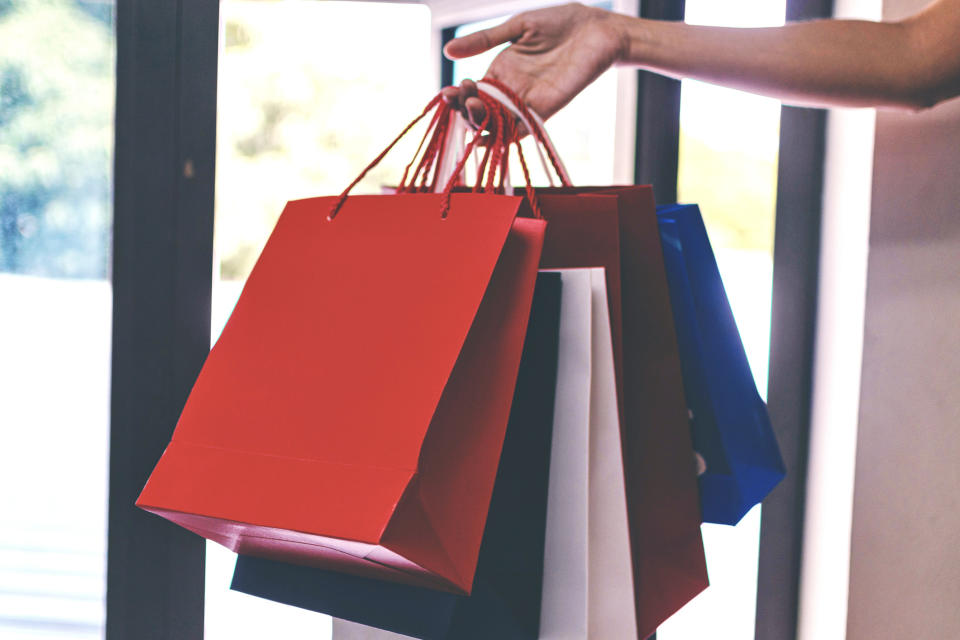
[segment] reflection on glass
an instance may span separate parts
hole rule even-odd
[[[215,245],[216,264],[213,295],[212,339],[217,338],[255,261],[287,200],[340,193],[421,110],[437,90],[432,72],[438,64],[431,54],[430,11],[422,5],[355,2],[300,2],[268,3],[252,0],[228,1],[221,3],[221,46],[219,63]],[[330,636],[330,618],[228,590],[236,556],[215,543],[207,543],[206,636],[208,640],[277,638],[318,640]],[[354,189],[354,193],[377,193],[383,184],[395,184],[415,150],[418,136],[410,136]]]
[[[734,313],[761,396],[766,394],[769,344],[773,238],[775,215],[780,105],[778,101],[692,81],[682,82],[678,195],[682,202],[699,203]],[[727,640],[752,640],[754,635],[760,517],[761,507],[753,508],[736,527],[702,525],[711,587],[663,625],[658,633],[658,640],[682,640],[705,637]],[[686,0],[686,22],[722,26],[756,27],[783,24],[786,6],[783,0],[737,0],[720,4],[708,0]]]
[[[113,3],[71,0],[22,0],[0,3],[0,438],[0,637],[11,640],[31,638],[89,640],[103,637],[104,619],[108,425],[112,291],[108,279],[111,218],[110,186],[113,139],[114,60]]]

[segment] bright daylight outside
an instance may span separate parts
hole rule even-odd
[[[683,81],[681,100],[678,198],[683,202],[699,203],[760,395],[766,398],[770,326],[771,293],[780,114],[780,102],[692,81]],[[660,628],[657,640],[681,640],[708,637],[718,640],[746,640],[754,638],[761,506],[756,507],[735,527],[707,524],[702,527],[711,587]],[[687,23],[735,27],[777,26],[785,21],[785,0],[734,0],[720,4],[711,0],[686,0]]]
[[[71,0],[0,0],[0,360],[0,427],[13,445],[0,449],[0,484],[18,489],[0,493],[0,638],[101,638],[104,589],[111,292],[109,278],[111,206],[110,195],[114,74],[113,6],[110,2]],[[263,244],[288,199],[339,193],[420,110],[438,88],[429,10],[424,5],[391,3],[224,0],[221,4],[221,45],[219,62],[213,336],[215,341]],[[684,81],[681,115],[679,199],[700,204],[761,394],[766,390],[779,114],[778,102]],[[663,640],[753,638],[759,507],[737,527],[703,526],[712,587],[667,623],[658,636]],[[266,638],[324,638],[330,634],[329,618],[229,591],[234,555],[216,544],[207,543],[206,637],[213,640]],[[613,180],[617,74],[608,72],[547,124],[576,184],[606,184]],[[783,23],[784,0],[686,0],[687,20],[705,24],[756,26]],[[354,192],[374,193],[397,180],[418,141],[402,143]],[[456,63],[455,78],[481,77],[491,55]],[[486,22],[461,26],[459,34],[493,23]],[[544,183],[543,172],[532,162],[535,183]]]
[[[109,384],[110,380],[111,294],[109,275],[114,85],[113,2],[65,0],[8,0],[0,3],[0,427],[4,439],[0,462],[0,639],[92,640],[102,637],[104,618]]]
[[[221,3],[221,44],[219,65],[214,289],[212,331],[214,341],[228,317],[245,280],[287,200],[340,193],[434,96],[438,62],[431,57],[430,11],[423,5],[356,2],[270,2],[229,0]],[[216,543],[207,542],[206,633],[208,640],[250,640],[270,637],[313,640],[330,636],[330,618],[228,590],[236,556]],[[418,143],[413,136],[400,145],[354,189],[353,193],[378,193],[383,185],[395,184]]]

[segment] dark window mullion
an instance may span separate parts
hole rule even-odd
[[[215,0],[117,0],[117,80],[114,219],[113,288],[114,292],[108,549],[107,640],[199,640],[203,636],[204,588],[204,540],[138,508],[133,503],[169,439],[188,392],[209,349],[212,260],[214,145],[219,3]]]
[[[441,47],[440,72],[441,88],[454,84],[454,61],[443,55],[442,50],[445,45],[456,37],[456,32],[460,25],[456,25],[441,29]]]
[[[768,402],[770,415],[788,471],[787,477],[765,502],[762,509],[755,637],[759,640],[794,640],[797,632],[801,561],[804,527],[814,348],[818,291],[821,217],[827,111],[783,106],[781,115],[774,255]],[[802,20],[832,16],[831,0],[787,0],[787,21]]]
[[[677,190],[681,85],[680,81],[646,71],[639,71],[638,76],[635,166],[634,179],[636,184],[652,184],[657,203],[673,203],[677,201]],[[652,19],[682,21],[685,14],[685,0],[646,0],[641,2],[640,17]]]

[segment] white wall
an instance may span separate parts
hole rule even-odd
[[[960,99],[920,114],[879,112],[876,123],[868,271],[851,547],[847,635],[851,640],[943,640],[960,638],[960,365]],[[884,0],[884,18],[900,18],[926,3],[922,0]]]
[[[865,308],[876,114],[872,109],[832,109],[828,118],[821,241],[819,296],[812,399],[811,428],[799,610],[798,640],[841,640],[846,637],[850,547]],[[882,14],[882,0],[836,0],[834,7],[834,17],[879,20]]]
[[[800,595],[798,640],[843,640],[846,629],[853,494],[861,373],[872,183],[875,113],[873,109],[845,110],[831,111],[828,120],[818,306],[805,519]]]

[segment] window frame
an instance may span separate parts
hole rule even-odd
[[[636,184],[651,184],[659,201],[672,203],[677,201],[681,90],[681,81],[643,70],[637,72],[637,96],[634,180]],[[685,13],[685,0],[645,0],[642,4],[638,15],[643,18],[664,20],[683,21]]]
[[[217,60],[219,52],[219,0],[117,0],[117,89],[112,281],[114,290],[106,639],[189,640],[204,637],[204,539],[133,507],[133,501],[168,442],[181,409],[209,349],[213,253],[213,219]],[[816,311],[826,112],[818,109],[782,108],[775,233],[770,361],[769,408],[790,474],[764,504],[761,529],[756,638],[786,640],[796,636]],[[621,154],[637,182],[652,183],[665,200],[675,200],[679,125],[679,82],[644,73],[629,72],[636,84],[625,84],[618,99],[618,132],[631,152]],[[550,0],[507,0],[453,11],[454,0],[434,3],[439,82],[452,78],[452,65],[439,52],[458,24],[553,4]],[[614,7],[633,6],[632,14],[653,18],[682,19],[684,0],[647,0],[638,14],[635,0],[615,0]],[[787,0],[787,20],[831,16],[831,0]]]
[[[768,393],[768,408],[788,473],[784,480],[762,504],[755,638],[766,640],[794,640],[797,635],[810,431],[817,313],[827,114],[827,110],[782,106],[775,227]],[[832,17],[833,0],[787,0],[786,21]]]
[[[106,618],[107,640],[199,640],[203,638],[205,545],[202,538],[134,506],[135,499],[169,441],[180,411],[209,350],[212,273],[216,90],[219,19],[219,0],[116,0],[117,71],[112,284],[113,288],[113,319]]]

